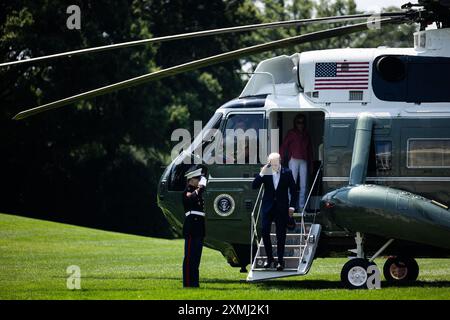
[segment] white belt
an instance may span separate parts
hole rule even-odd
[[[205,216],[205,213],[203,212],[192,210],[187,212],[186,211],[185,216],[189,216],[191,214],[199,215],[201,216]]]

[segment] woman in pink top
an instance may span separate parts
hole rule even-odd
[[[304,114],[297,114],[294,120],[294,128],[289,130],[280,148],[281,157],[287,157],[289,160],[289,168],[291,169],[295,182],[297,182],[297,177],[300,173],[300,186],[299,199],[298,204],[301,211],[305,205],[306,185],[308,170],[312,170],[312,149],[311,140],[309,135],[305,128],[306,126],[306,120]]]

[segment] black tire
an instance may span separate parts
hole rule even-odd
[[[383,273],[386,280],[390,283],[399,285],[400,284],[409,283],[417,280],[419,273],[419,267],[415,259],[410,257],[389,257],[386,261],[383,268]]]
[[[351,289],[367,289],[367,269],[369,265],[374,265],[376,263],[370,262],[366,259],[360,258],[354,258],[345,263],[341,271],[341,281],[346,288]]]

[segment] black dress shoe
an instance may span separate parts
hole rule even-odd
[[[264,263],[263,268],[268,269],[273,267],[274,261],[275,260],[268,260]]]
[[[284,262],[280,262],[282,263],[278,262],[276,267],[277,271],[283,271],[284,269]]]

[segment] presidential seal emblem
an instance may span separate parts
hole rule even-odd
[[[228,194],[220,194],[215,198],[214,203],[214,208],[216,213],[220,216],[225,217],[229,216],[234,212],[235,206],[235,202],[233,198]]]

